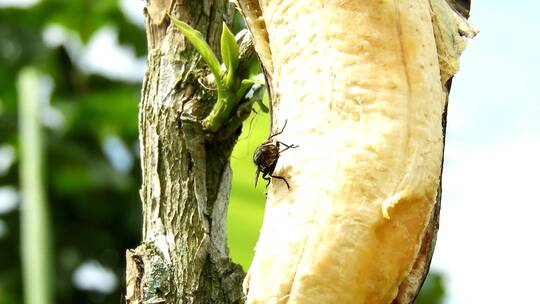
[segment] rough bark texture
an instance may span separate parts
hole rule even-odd
[[[215,91],[209,90],[203,83],[207,74],[196,53],[170,22],[167,14],[173,15],[189,24],[203,33],[217,54],[222,21],[231,22],[233,7],[225,0],[149,0],[145,9],[149,51],[148,66],[143,85],[139,121],[143,182],[140,193],[144,211],[143,243],[138,247],[126,253],[127,264],[126,277],[126,299],[128,303],[238,303],[242,301],[241,281],[245,275],[241,268],[229,259],[226,237],[226,215],[231,183],[229,160],[237,135],[221,141],[208,137],[202,129],[200,122],[209,112],[215,100]]]

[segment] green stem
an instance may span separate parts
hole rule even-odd
[[[20,72],[17,85],[19,97],[19,106],[20,170],[20,181],[22,200],[21,211],[21,239],[23,278],[25,303],[32,304],[52,304],[52,290],[51,282],[53,282],[49,229],[48,210],[43,186],[42,171],[43,148],[41,128],[39,118],[39,98],[38,94],[39,84],[39,75],[35,69],[27,68]]]
[[[233,111],[240,100],[240,98],[233,92],[223,90],[218,92],[218,97],[216,103],[212,109],[211,113],[203,120],[203,125],[205,129],[212,132],[216,132],[229,120],[231,116]]]
[[[228,122],[217,132],[217,140],[223,140],[227,138],[236,132],[240,127],[245,120],[250,116],[255,98],[250,100],[242,103],[237,107],[236,113],[232,115]]]

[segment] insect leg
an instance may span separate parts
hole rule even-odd
[[[266,187],[268,187],[271,181],[271,178],[267,176],[263,175],[263,176],[262,178],[267,181],[267,183]]]
[[[296,148],[299,146],[297,145],[292,144],[290,145],[284,144],[283,142],[277,141],[277,143],[282,145],[286,147],[286,148],[278,152],[281,153],[291,148]]]
[[[281,176],[277,176],[271,175],[272,179],[273,178],[279,179],[284,181],[287,186],[288,189],[290,189],[290,186],[288,182],[285,178]]]
[[[268,139],[270,139],[278,135],[282,134],[287,124],[287,120],[286,119],[284,125],[280,131],[270,136]]]

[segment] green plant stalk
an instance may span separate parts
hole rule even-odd
[[[250,99],[238,105],[235,112],[222,128],[217,132],[217,136],[218,140],[223,140],[227,138],[236,132],[240,128],[243,123],[250,115],[252,111],[253,103],[257,100],[253,99]]]
[[[203,127],[207,130],[211,132],[216,132],[229,120],[231,116],[233,111],[240,100],[240,97],[236,93],[226,90],[218,91],[218,97],[216,103],[212,109],[210,113],[203,121]]]
[[[43,174],[42,167],[43,153],[42,136],[39,118],[39,105],[38,84],[39,76],[37,71],[31,68],[27,68],[20,72],[17,84],[19,101],[18,105],[20,150],[20,181],[22,201],[21,208],[21,243],[23,282],[25,303],[32,304],[49,304],[53,302],[52,285],[53,280],[52,267],[52,257],[50,249],[50,227],[47,204],[43,184]]]
[[[203,121],[203,127],[207,130],[213,132],[219,131],[224,124],[231,119],[233,119],[233,113],[242,97],[244,96],[254,83],[254,81],[249,79],[245,79],[240,82],[237,80],[231,84],[231,87],[225,86],[222,90],[218,90],[218,98],[210,113]]]
[[[203,121],[203,127],[210,132],[217,132],[230,119],[233,112],[242,97],[253,84],[255,81],[246,79],[240,81],[235,73],[239,64],[239,47],[234,36],[225,23],[223,25],[221,40],[221,55],[225,65],[227,72],[223,75],[218,59],[200,32],[194,29],[186,23],[169,15],[170,18],[177,28],[193,46],[197,50],[212,72],[216,80],[218,95],[217,99],[210,113]]]

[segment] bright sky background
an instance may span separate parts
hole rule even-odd
[[[432,268],[444,273],[448,290],[447,304],[488,303],[531,303],[538,300],[540,265],[540,199],[537,192],[540,187],[540,78],[537,74],[540,69],[540,2],[532,0],[513,1],[491,0],[473,0],[471,22],[482,31],[471,41],[462,58],[461,70],[454,80],[449,105],[440,231]],[[144,59],[134,58],[133,51],[117,46],[114,29],[108,28],[97,33],[87,49],[76,48],[74,51],[88,70],[116,73],[124,71],[118,78],[134,80],[143,76]],[[142,23],[142,0],[122,0],[122,7],[127,9],[125,13],[137,23]],[[31,0],[0,0],[0,4],[15,3],[21,4],[35,2]],[[67,39],[52,28],[49,34],[53,39]]]
[[[469,303],[532,303],[539,300],[538,294],[540,267],[540,199],[537,192],[540,186],[540,100],[538,71],[540,71],[540,20],[538,16],[540,1],[473,0],[473,4],[470,21],[482,31],[471,41],[462,58],[460,71],[455,77],[450,98],[443,184],[443,197],[439,237],[431,269],[440,270],[445,274],[449,291],[448,304]]]

